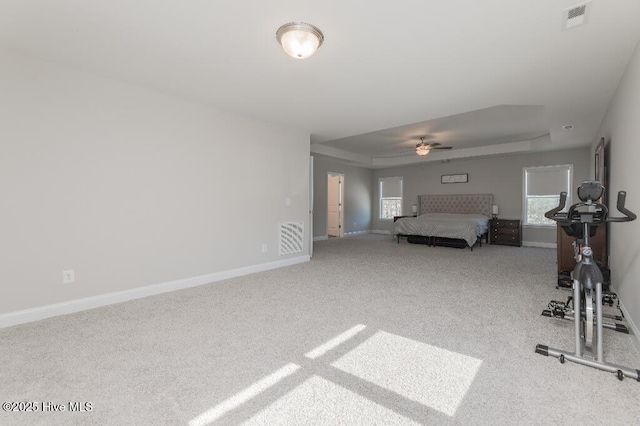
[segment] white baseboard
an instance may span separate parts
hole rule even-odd
[[[371,233],[378,234],[392,235],[391,234],[391,232],[387,230],[372,230]]]
[[[547,248],[557,249],[557,244],[555,243],[547,243],[531,241],[522,241],[522,246],[530,247]]]
[[[364,231],[356,231],[344,233],[344,237],[349,237],[359,235],[363,235],[371,233],[373,231],[366,230]],[[313,238],[313,241],[321,241],[326,240],[329,238],[327,234],[323,236],[318,236]]]
[[[167,282],[149,285],[142,287],[69,301],[9,313],[0,315],[0,328],[3,328],[44,319],[56,316],[69,314],[86,310],[173,291],[207,284],[223,280],[250,274],[311,261],[309,254],[283,260],[214,273]]]
[[[366,230],[364,231],[356,231],[345,233],[344,236],[347,237],[355,236],[360,235],[365,235],[370,233],[372,231]]]
[[[640,331],[636,325],[621,301],[620,302],[620,308],[623,312],[624,318],[628,325],[630,330],[630,334],[632,334],[634,342],[639,352],[640,350]]]

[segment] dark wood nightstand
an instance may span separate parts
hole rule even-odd
[[[505,219],[491,219],[489,222],[489,238],[490,244],[505,245],[516,246],[520,247],[522,244],[521,220]]]

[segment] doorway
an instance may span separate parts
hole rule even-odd
[[[344,198],[344,175],[340,173],[328,172],[327,175],[327,234],[329,238],[334,237],[344,237],[344,216],[343,212]]]

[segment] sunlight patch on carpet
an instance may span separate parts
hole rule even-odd
[[[293,363],[290,363],[271,374],[254,383],[240,392],[229,398],[207,411],[189,421],[189,426],[204,426],[212,423],[225,414],[243,404],[275,385],[282,380],[298,371],[301,367]]]
[[[471,385],[482,363],[481,360],[392,334],[380,331],[330,365],[357,377],[375,384],[411,400],[449,415],[453,416]]]
[[[242,424],[247,426],[284,424],[307,425],[372,425],[376,424],[385,425],[419,425],[416,422],[336,384],[317,376],[313,376],[308,379]]]
[[[365,329],[367,327],[365,325],[359,324],[331,339],[325,343],[308,352],[305,356],[311,359],[315,359],[323,355],[327,352],[335,348],[341,344],[355,336],[358,333]]]

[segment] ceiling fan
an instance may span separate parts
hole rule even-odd
[[[441,149],[448,150],[453,148],[451,147],[440,146],[441,144],[436,142],[430,143],[425,142],[425,137],[421,137],[421,142],[416,145],[416,154],[423,156],[427,155],[432,149]]]

